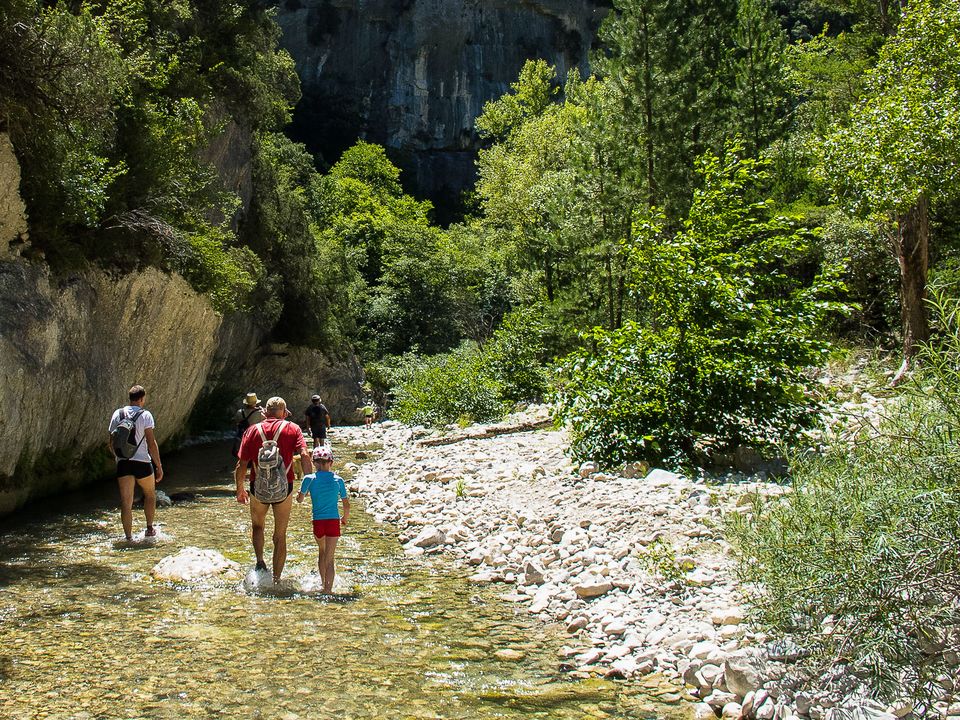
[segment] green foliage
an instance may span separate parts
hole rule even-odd
[[[541,400],[546,388],[543,331],[537,308],[517,308],[507,315],[488,343],[482,346],[467,341],[452,352],[425,357],[411,353],[368,365],[367,379],[382,399],[394,397],[388,408],[392,417],[403,421],[431,425],[488,421],[499,418],[514,402]]]
[[[412,372],[408,370],[408,379],[397,388],[391,416],[402,422],[438,426],[465,419],[477,422],[489,421],[501,417],[507,407],[500,401],[498,384],[486,371],[482,355],[471,345],[466,343],[450,353],[416,360],[417,365]]]
[[[590,346],[573,353],[565,362],[565,383],[558,395],[561,416],[571,423],[573,454],[611,466],[638,459],[674,462],[705,460],[697,455],[705,445],[724,452],[746,443],[764,448],[779,444],[813,421],[811,401],[807,398],[805,368],[824,359],[827,346],[817,333],[825,315],[842,307],[825,299],[839,288],[834,269],[805,280],[802,269],[808,261],[810,235],[785,218],[773,215],[769,202],[757,199],[756,192],[764,177],[762,162],[739,157],[739,147],[731,146],[723,159],[708,155],[699,162],[704,188],[695,194],[689,216],[680,232],[666,231],[656,216],[634,228],[636,240],[629,248],[634,276],[634,293],[646,319],[646,326],[630,322],[614,332],[598,329],[588,336]]]
[[[811,654],[810,665],[818,670],[841,664],[869,679],[880,698],[891,700],[906,692],[929,703],[939,674],[949,672],[942,653],[947,635],[960,627],[960,617],[955,600],[960,589],[960,554],[957,541],[960,516],[957,434],[960,430],[960,305],[955,299],[937,299],[941,338],[924,352],[925,373],[902,391],[877,428],[870,426],[851,440],[836,440],[823,455],[799,460],[793,468],[793,490],[781,498],[757,499],[752,513],[733,522],[733,533],[744,579],[758,590],[754,601],[762,620],[778,633],[791,634]]]
[[[271,302],[278,304],[279,315],[275,332],[278,339],[306,344],[319,344],[333,351],[351,331],[345,287],[342,280],[345,263],[338,249],[325,246],[315,228],[308,189],[317,177],[311,157],[304,148],[278,133],[263,133],[258,136],[254,158],[254,195],[251,205],[251,220],[246,233],[252,248],[263,258],[265,269],[258,294],[263,300],[262,314],[271,317]]]
[[[639,561],[647,568],[648,572],[653,573],[669,583],[684,584],[686,577],[686,572],[693,569],[692,565],[687,561],[682,562],[677,558],[675,549],[670,541],[660,537],[644,549],[638,556]]]
[[[338,249],[342,260],[341,284],[348,294],[356,341],[362,354],[369,358],[398,355],[414,349],[429,354],[445,351],[457,344],[468,319],[458,315],[472,306],[484,283],[483,274],[469,267],[456,240],[471,237],[461,233],[448,237],[429,222],[432,206],[404,194],[399,183],[399,170],[389,161],[383,147],[361,142],[346,151],[327,175],[311,182],[310,202],[321,245]],[[481,287],[457,284],[460,279]]]
[[[257,3],[149,2],[134,0],[115,2],[51,3],[17,0],[0,7],[0,110],[22,167],[22,191],[28,210],[31,242],[57,269],[90,259],[130,270],[142,263],[180,270],[223,311],[245,308],[254,277],[263,274],[259,261],[248,249],[241,249],[230,221],[240,201],[232,186],[227,190],[208,158],[210,145],[229,123],[236,128],[266,128],[287,122],[300,90],[290,57],[276,45],[281,33],[264,5]]]
[[[706,151],[722,152],[724,141],[736,133],[745,134],[754,154],[782,132],[782,117],[777,110],[786,94],[782,74],[783,33],[773,15],[768,2],[749,0],[734,3],[712,0],[694,6],[660,0],[614,0],[612,10],[601,26],[600,36],[606,51],[594,59],[599,75],[609,81],[616,95],[622,125],[633,135],[641,154],[639,166],[645,195],[650,206],[662,207],[671,223],[683,216],[698,180],[693,160]]]
[[[477,130],[483,138],[498,140],[505,139],[512,131],[523,124],[526,119],[542,115],[552,102],[559,90],[555,83],[555,69],[543,60],[526,61],[521,71],[518,80],[510,86],[513,92],[506,94],[497,100],[487,102],[476,122]]]
[[[922,195],[932,198],[956,196],[960,181],[960,60],[956,50],[960,37],[960,2],[956,0],[910,2],[897,34],[883,46],[877,65],[867,78],[867,94],[851,111],[849,124],[828,137],[825,143],[822,173],[832,180],[842,201],[861,211],[901,213],[914,206]]]
[[[542,309],[536,306],[515,309],[506,316],[489,343],[483,350],[485,371],[492,377],[498,379],[500,399],[509,402],[520,402],[540,399],[544,396],[547,386],[544,334],[545,330],[542,320]]]
[[[250,310],[253,305],[251,295],[259,280],[264,274],[263,262],[247,247],[228,247],[231,237],[221,228],[209,226],[187,235],[191,251],[181,270],[182,274],[198,291],[208,293],[215,309],[223,313],[241,310]]]

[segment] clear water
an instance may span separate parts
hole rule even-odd
[[[308,503],[293,508],[284,588],[280,591],[244,591],[243,574],[252,566],[248,509],[235,503],[228,447],[221,444],[194,447],[165,459],[164,491],[199,493],[202,497],[157,510],[163,538],[155,544],[122,544],[115,484],[108,482],[81,493],[39,503],[43,506],[0,521],[0,718],[320,718],[335,715],[341,718],[550,718],[661,717],[685,712],[653,702],[642,687],[600,680],[573,680],[561,671],[557,651],[566,639],[560,628],[544,627],[497,598],[497,588],[478,588],[438,561],[406,559],[390,527],[375,524],[355,501],[353,521],[338,550],[338,599],[327,599],[317,594],[316,549],[310,532]],[[214,549],[242,564],[244,571],[227,579],[208,579],[182,585],[154,580],[149,572],[158,561],[188,545]],[[522,659],[503,660],[495,654],[503,649],[518,650]],[[135,510],[135,531],[143,526],[142,510]]]

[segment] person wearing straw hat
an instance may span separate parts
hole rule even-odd
[[[247,393],[243,404],[236,414],[235,419],[235,437],[232,449],[232,453],[234,457],[238,457],[241,440],[244,434],[248,428],[263,421],[265,417],[263,409],[259,404],[259,400],[255,392]]]

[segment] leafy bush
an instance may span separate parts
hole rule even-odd
[[[501,417],[505,410],[496,381],[487,373],[482,356],[472,344],[466,343],[452,352],[417,360],[417,366],[396,390],[396,398],[390,416],[407,423],[437,426],[452,422],[489,421]]]
[[[697,455],[708,443],[714,451],[727,452],[744,443],[760,447],[776,445],[815,421],[814,406],[806,393],[806,368],[823,360],[828,346],[817,334],[824,314],[842,307],[825,299],[840,287],[833,269],[806,280],[810,235],[787,218],[774,216],[769,203],[755,197],[766,176],[763,162],[739,157],[740,148],[731,145],[723,159],[708,154],[698,162],[704,185],[696,194],[683,229],[670,233],[657,216],[635,226],[636,243],[630,244],[635,300],[644,307],[645,324],[628,323],[614,331],[598,329],[587,337],[587,347],[570,355],[564,366],[565,383],[558,394],[560,412],[573,428],[572,449],[576,457],[596,460],[609,466],[636,459],[674,463],[709,460]]]
[[[483,350],[483,360],[487,373],[499,381],[501,398],[508,402],[530,401],[540,399],[546,391],[544,332],[542,321],[542,308],[534,306],[515,309],[505,316],[502,324],[495,332],[490,342]]]
[[[925,349],[926,371],[902,392],[878,427],[869,427],[851,442],[836,441],[825,454],[795,463],[793,491],[781,498],[755,501],[753,512],[731,524],[744,582],[757,589],[753,600],[762,621],[776,632],[789,634],[810,656],[811,669],[819,671],[842,665],[871,682],[876,693],[890,701],[905,691],[929,702],[940,687],[933,682],[946,668],[942,651],[952,645],[960,628],[960,507],[960,450],[956,442],[960,429],[960,302],[939,300],[938,309],[943,336],[938,345]]]

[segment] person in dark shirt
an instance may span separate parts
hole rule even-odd
[[[305,416],[314,444],[314,448],[324,445],[326,442],[327,431],[330,426],[330,415],[327,408],[322,402],[320,395],[314,394],[311,399],[311,405],[306,408],[305,412]]]

